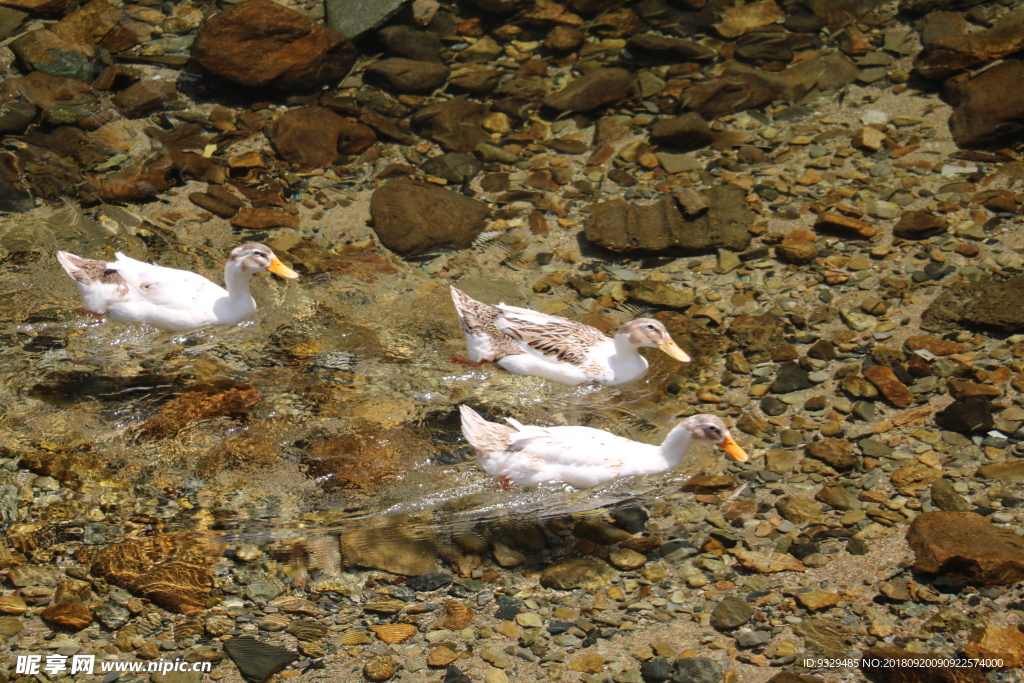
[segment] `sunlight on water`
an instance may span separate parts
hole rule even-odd
[[[510,492],[499,491],[476,465],[459,429],[458,404],[468,403],[495,421],[510,415],[527,424],[593,426],[646,442],[657,442],[673,424],[677,405],[654,390],[680,369],[658,358],[646,379],[623,387],[569,387],[504,373],[493,367],[469,368],[449,362],[465,348],[445,280],[408,267],[370,283],[331,271],[290,282],[257,276],[252,289],[260,308],[254,321],[184,333],[167,333],[142,325],[95,321],[72,312],[80,303],[74,284],[57,265],[53,252],[60,247],[99,257],[130,246],[134,256],[198,271],[220,283],[223,255],[154,236],[146,244],[134,236],[93,236],[85,244],[58,230],[53,246],[7,261],[0,271],[0,425],[5,430],[0,446],[15,452],[65,455],[96,471],[105,486],[186,501],[181,510],[191,509],[197,496],[213,497],[233,513],[225,521],[197,523],[182,511],[176,524],[205,526],[234,543],[281,542],[347,535],[354,529],[403,528],[426,529],[433,540],[471,531],[486,535],[489,527],[551,519],[657,498],[677,492],[686,472],[616,482],[592,492],[551,485]],[[557,309],[560,314],[581,318],[585,312],[569,289],[559,288],[557,297],[509,299],[509,303]],[[504,246],[486,241],[463,254],[445,256],[471,264]],[[82,499],[97,501],[104,488],[82,487]],[[624,309],[623,321],[644,312]]]

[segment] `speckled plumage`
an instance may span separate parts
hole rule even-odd
[[[595,328],[571,320],[527,309],[504,305],[490,306],[470,298],[452,285],[452,296],[467,343],[470,359],[474,362],[492,361],[513,374],[533,375],[571,385],[586,383],[616,385],[636,379],[646,372],[649,363],[636,351],[640,345],[660,348],[676,359],[684,362],[690,359],[676,345],[662,323],[652,319],[639,319],[620,327],[613,340]]]

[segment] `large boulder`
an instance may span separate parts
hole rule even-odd
[[[961,147],[1000,146],[1019,141],[1024,133],[1024,89],[1020,88],[1024,80],[1024,63],[1014,60],[1007,60],[984,71],[973,78],[966,74],[949,79],[945,85],[946,94],[955,107],[949,121],[950,130],[955,143]]]
[[[362,124],[340,116],[329,109],[318,107],[301,107],[287,112],[267,126],[263,130],[280,159],[299,165],[303,169],[322,168],[332,163],[339,154],[357,154],[369,147],[376,139],[373,130]]]
[[[959,283],[947,288],[935,299],[922,316],[921,328],[944,333],[955,327],[975,328],[1010,334],[1024,332],[1024,276],[1018,276],[1004,282]]]
[[[247,0],[242,3],[209,18],[199,32],[191,48],[191,54],[206,71],[243,86],[257,88],[269,87],[281,90],[316,88],[324,84],[335,84],[345,76],[356,59],[356,49],[346,37],[315,22],[306,15],[278,4],[272,0]]]

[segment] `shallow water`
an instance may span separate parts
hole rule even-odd
[[[465,349],[445,279],[434,262],[386,264],[377,277],[326,271],[289,283],[270,277],[255,277],[252,290],[260,308],[254,320],[186,333],[167,333],[145,326],[77,317],[78,292],[53,257],[58,248],[97,258],[121,250],[134,257],[197,271],[220,283],[223,255],[199,238],[149,224],[92,221],[67,208],[41,210],[4,229],[24,235],[24,246],[0,267],[0,424],[4,448],[21,455],[66,456],[83,472],[76,500],[81,508],[99,505],[116,493],[140,506],[162,508],[166,530],[203,529],[231,544],[325,546],[322,539],[348,535],[356,545],[423,538],[441,548],[450,537],[471,531],[486,537],[514,525],[649,500],[674,493],[686,476],[716,460],[708,451],[677,471],[640,480],[627,479],[590,492],[554,485],[503,493],[477,468],[459,430],[458,404],[467,402],[495,421],[509,415],[528,424],[582,424],[657,443],[686,405],[661,389],[669,379],[695,375],[697,371],[657,357],[647,378],[623,387],[569,387],[450,362]],[[570,289],[555,288],[556,296],[527,297],[525,283],[538,274],[493,241],[443,258],[446,272],[477,270],[506,259],[500,273],[508,281],[475,282],[514,302],[581,318],[586,314]],[[317,562],[325,576],[338,571],[330,562]],[[616,324],[644,312],[623,309]],[[103,541],[115,542],[122,535],[113,528]]]

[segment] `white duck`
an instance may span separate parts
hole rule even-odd
[[[194,329],[213,324],[233,324],[252,315],[257,308],[249,290],[250,278],[256,272],[266,270],[286,278],[299,278],[298,274],[281,262],[269,247],[259,243],[248,243],[235,248],[229,256],[224,270],[226,289],[193,272],[165,267],[136,260],[117,252],[115,262],[87,259],[65,251],[57,251],[57,257],[63,268],[75,281],[83,299],[84,308],[96,315],[127,322],[143,322],[165,330],[178,331]]]
[[[475,364],[491,361],[510,372],[521,375],[532,375],[570,385],[586,383],[618,385],[641,377],[648,368],[648,362],[637,350],[642,346],[658,348],[679,362],[690,362],[690,358],[674,341],[663,324],[653,318],[640,318],[621,326],[612,339],[591,326],[531,310],[500,304],[496,307],[474,300],[452,285],[451,293],[466,340],[470,363]]]
[[[593,487],[621,477],[658,473],[679,465],[693,441],[704,441],[716,444],[735,460],[745,462],[749,457],[733,438],[723,421],[715,415],[701,414],[687,418],[670,431],[660,446],[639,443],[598,429],[579,426],[544,427],[523,425],[514,419],[506,418],[510,426],[489,422],[468,406],[460,405],[463,434],[477,454],[478,462],[487,473],[499,478],[503,489],[508,489],[512,484],[529,485],[544,482],[564,482],[578,488]]]

